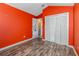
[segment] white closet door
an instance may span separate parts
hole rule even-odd
[[[55,33],[56,21],[56,19],[55,21],[56,17],[52,17],[51,15],[51,17],[47,16],[45,19],[45,39],[48,41],[54,42],[55,40]],[[51,19],[52,19],[52,20],[51,21]]]
[[[65,45],[65,44],[68,45],[68,41],[69,31],[69,14],[67,13],[63,13],[59,15],[58,18],[62,19],[60,20],[60,24],[61,32],[60,30],[61,36],[61,43]]]
[[[49,17],[49,24],[50,30],[49,28],[50,34],[50,40],[51,42],[55,42],[55,36],[56,24],[56,17],[52,16],[53,17]],[[51,19],[52,19],[52,20],[51,21]]]
[[[49,26],[50,22],[48,19],[50,18],[46,18],[45,21],[45,40],[50,41],[50,30],[49,32],[50,28]]]
[[[45,22],[46,29],[45,33],[47,33],[45,35],[47,36],[45,36],[46,40],[53,42],[55,42],[59,44],[69,45],[68,44],[68,36],[69,28],[68,30],[69,24],[69,14],[67,13],[62,13],[60,14],[59,14],[47,16],[45,18],[46,22],[45,20],[46,24]]]
[[[60,24],[60,20],[59,20],[57,15],[55,15],[56,19],[55,18],[56,22],[55,33],[55,42],[59,44],[60,44],[61,38],[61,31]]]
[[[57,21],[55,22],[57,22],[56,25],[55,38],[56,38],[55,41],[57,43],[65,45],[68,45],[68,35],[69,29],[68,28],[69,24],[68,20],[69,22],[69,14],[67,13],[60,13],[62,14],[58,14],[55,16]]]

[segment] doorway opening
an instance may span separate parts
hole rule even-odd
[[[33,23],[32,30],[32,34],[33,38],[42,38],[42,18],[36,19],[37,18],[33,18],[33,22],[31,23]]]
[[[42,18],[39,18],[38,21],[38,34],[39,38],[42,38]]]

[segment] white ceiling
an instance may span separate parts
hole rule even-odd
[[[43,9],[47,7],[48,6],[73,6],[75,4],[73,3],[6,3],[9,5],[19,9],[29,13],[35,16],[37,16],[41,14]]]

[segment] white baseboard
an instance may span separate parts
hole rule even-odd
[[[73,50],[77,57],[78,55],[78,54],[73,46],[69,45],[69,47],[73,49]]]
[[[19,42],[6,47],[2,48],[0,48],[0,51],[2,51],[6,49],[8,49],[12,47],[23,43],[29,41],[33,39],[34,38],[29,38],[31,39],[27,39]]]

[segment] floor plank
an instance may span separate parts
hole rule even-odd
[[[30,41],[19,45],[8,49],[3,51],[0,51],[0,56],[75,56],[75,54],[72,48],[69,47],[64,45],[60,45],[53,42],[49,42],[49,41],[42,42],[41,39],[34,39]]]

